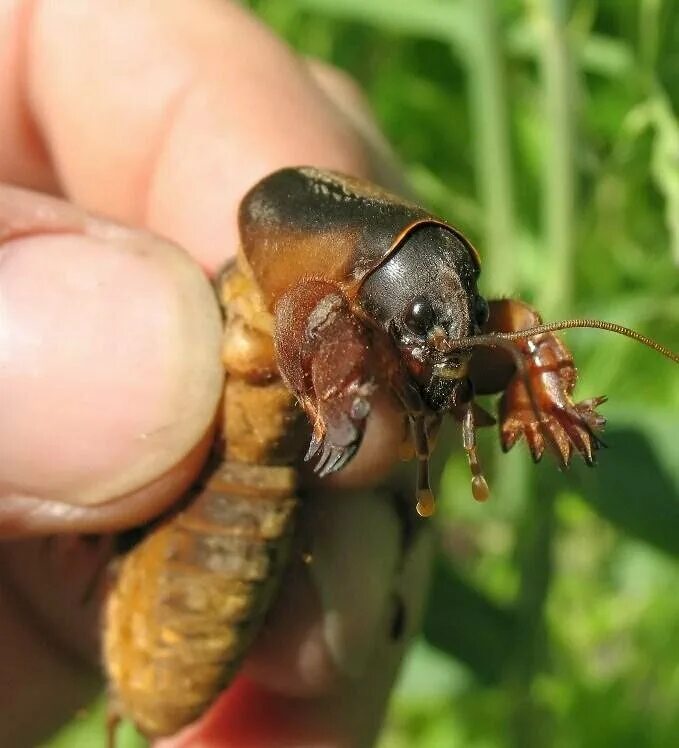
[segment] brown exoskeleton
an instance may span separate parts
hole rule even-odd
[[[634,337],[677,362],[677,355],[632,331],[607,323],[582,319],[542,326],[538,313],[518,300],[487,301],[478,293],[479,255],[460,232],[418,207],[365,182],[312,168],[283,169],[262,180],[245,196],[240,209],[241,250],[236,263],[224,273],[219,290],[226,317],[224,352],[226,375],[221,451],[184,508],[159,526],[124,558],[106,610],[104,652],[114,706],[150,737],[171,734],[198,717],[230,681],[268,609],[285,564],[297,503],[297,467],[303,458],[308,429],[300,412],[306,413],[312,433],[306,459],[317,458],[316,469],[321,477],[344,467],[359,447],[376,390],[387,388],[397,396],[410,423],[413,446],[419,462],[418,511],[425,516],[434,510],[426,469],[433,434],[446,412],[462,422],[463,445],[470,461],[473,496],[483,500],[489,492],[478,461],[475,428],[495,420],[475,403],[476,394],[501,393],[498,424],[505,451],[524,436],[535,461],[548,449],[566,466],[576,450],[592,465],[605,419],[596,411],[605,398],[573,402],[576,372],[569,350],[553,331],[574,326],[602,327]]]

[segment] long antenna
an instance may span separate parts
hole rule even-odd
[[[586,328],[601,329],[619,334],[630,338],[654,350],[673,362],[679,364],[679,355],[661,344],[629,328],[610,322],[592,319],[574,319],[543,324],[514,332],[496,332],[462,338],[450,342],[451,348],[464,348],[477,345],[495,346],[506,348],[500,341],[510,342],[545,333],[574,328]]]

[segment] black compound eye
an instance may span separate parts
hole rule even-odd
[[[474,318],[478,327],[483,327],[489,318],[489,308],[488,303],[485,298],[480,295],[476,297],[474,305]]]
[[[414,299],[406,310],[404,317],[405,323],[412,332],[420,336],[425,336],[434,323],[434,311],[429,301],[426,297],[421,296]]]

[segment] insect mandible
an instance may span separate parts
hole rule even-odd
[[[225,313],[224,362],[226,373],[221,437],[212,462],[184,506],[154,528],[123,560],[107,603],[104,626],[104,653],[113,712],[127,716],[149,737],[170,735],[200,716],[232,678],[270,606],[287,560],[299,498],[297,468],[303,459],[312,460],[320,477],[342,469],[359,449],[376,391],[387,387],[404,411],[418,465],[417,510],[423,517],[433,513],[434,503],[428,477],[428,459],[436,432],[445,413],[461,421],[474,498],[483,500],[489,495],[476,447],[476,428],[496,421],[475,402],[476,395],[500,393],[498,420],[503,450],[524,438],[535,461],[548,449],[564,467],[576,452],[593,465],[605,420],[597,409],[606,398],[573,401],[577,375],[570,351],[554,331],[571,327],[599,327],[632,337],[678,363],[678,355],[628,328],[595,320],[572,320],[544,325],[536,310],[517,300],[486,300],[476,288],[481,266],[478,253],[460,232],[423,209],[364,181],[306,166],[279,170],[256,184],[242,200],[239,217],[241,245],[237,260],[223,272],[218,290]]]

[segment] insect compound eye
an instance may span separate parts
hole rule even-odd
[[[489,318],[489,308],[488,303],[484,297],[478,295],[475,300],[474,307],[474,318],[478,327],[483,327]]]
[[[434,311],[428,299],[423,296],[415,298],[407,308],[404,317],[405,323],[412,332],[420,336],[425,336],[434,323]]]

